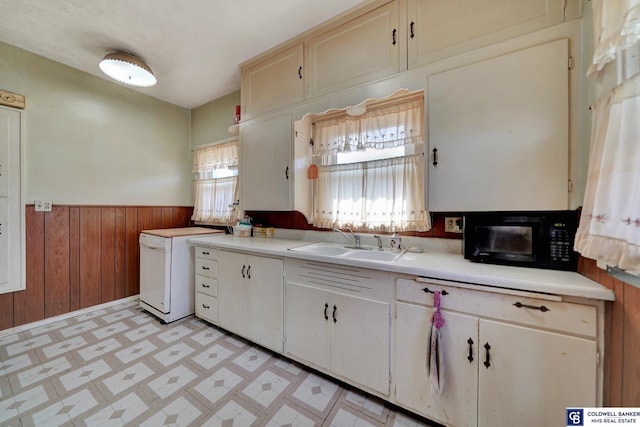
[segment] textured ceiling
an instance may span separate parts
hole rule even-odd
[[[132,89],[186,108],[194,108],[240,88],[239,64],[264,51],[299,34],[344,11],[368,0],[24,0],[0,0],[0,41],[4,42],[108,80],[98,69],[98,62],[107,53],[117,50],[130,51],[145,60],[159,80],[157,86],[145,89]]]

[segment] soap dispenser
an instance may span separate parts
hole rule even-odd
[[[390,248],[391,252],[395,252],[396,253],[401,252],[401,239],[397,232],[395,230],[390,240]]]

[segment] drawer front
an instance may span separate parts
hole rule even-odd
[[[195,250],[195,254],[196,258],[199,258],[213,260],[217,260],[217,249],[215,249],[204,247],[196,247]]]
[[[591,337],[597,337],[597,308],[593,306],[534,297],[527,295],[513,295],[500,292],[492,292],[490,287],[485,291],[448,286],[440,283],[419,282],[403,279],[399,279],[397,283],[397,300],[433,307],[433,291],[447,292],[441,299],[441,308],[466,313],[480,317],[512,322],[534,327],[548,329]],[[430,292],[424,292],[426,287]]]
[[[212,278],[200,275],[196,275],[195,282],[195,291],[200,292],[207,295],[215,297],[217,296],[217,280]]]
[[[195,300],[195,315],[198,317],[217,324],[218,322],[218,313],[217,298],[196,291]]]
[[[217,261],[205,259],[196,258],[195,263],[195,274],[211,278],[217,278]]]

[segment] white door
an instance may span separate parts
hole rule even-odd
[[[170,296],[171,286],[171,239],[141,234],[140,237],[140,300],[159,311],[165,314],[169,314],[171,307],[171,300]]]
[[[8,108],[0,107],[0,293],[17,291],[24,289],[25,280],[24,253],[25,249],[24,234],[24,209],[21,193],[22,162],[21,143],[22,136],[21,127],[21,112]]]
[[[580,338],[492,321],[480,320],[480,339],[481,351],[479,363],[479,378],[478,427],[510,427],[520,425],[543,426],[561,425],[565,417],[565,407],[596,407],[597,368],[596,357],[597,349],[596,342]]]
[[[285,332],[286,336],[285,347],[285,353],[304,360],[315,366],[328,370],[330,370],[330,343],[329,338],[331,313],[330,304],[330,296],[328,292],[316,288],[287,282],[285,286]]]
[[[386,395],[389,394],[390,350],[390,303],[382,302],[354,296],[338,294],[333,294],[330,309],[330,321],[333,326],[333,335],[331,369],[336,373]]]
[[[218,254],[218,318],[219,326],[243,337],[247,337],[247,307],[245,281],[248,266],[245,255],[221,250]]]
[[[435,309],[416,305],[398,302],[395,326],[396,345],[394,378],[396,399],[399,403],[429,418],[447,425],[465,427],[477,425],[477,375],[479,351],[478,342],[478,319],[474,317],[443,311],[445,324],[441,330],[441,343],[443,347],[444,365],[444,388],[442,394],[438,394],[433,391],[427,373],[427,345],[429,340],[431,321]]]
[[[247,256],[248,271],[246,280],[248,301],[248,315],[247,328],[248,338],[257,343],[278,352],[283,352],[283,260],[254,256]]]

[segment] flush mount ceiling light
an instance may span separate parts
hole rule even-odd
[[[122,52],[115,52],[106,55],[99,64],[100,69],[109,77],[121,83],[132,86],[139,87],[150,87],[156,84],[157,80],[149,66],[145,64],[142,60],[128,53]]]

